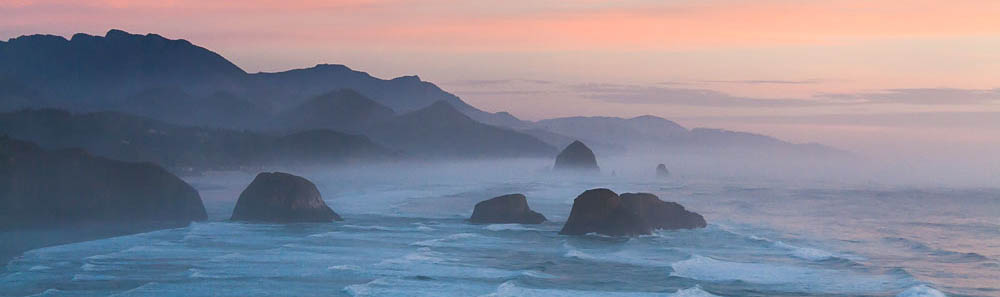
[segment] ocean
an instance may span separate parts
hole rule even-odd
[[[888,185],[869,182],[787,181],[768,178],[686,176],[682,171],[665,180],[639,173],[621,171],[590,176],[560,176],[544,170],[545,164],[527,161],[508,167],[481,162],[416,168],[373,167],[353,170],[315,169],[292,171],[315,182],[329,205],[346,220],[338,223],[254,224],[227,221],[240,191],[253,179],[254,173],[220,172],[185,178],[202,193],[210,219],[187,227],[35,249],[9,262],[0,276],[0,296],[622,296],[1000,296],[1000,188]],[[695,230],[659,231],[651,235],[627,238],[558,235],[576,196],[589,188],[607,187],[617,192],[650,192],[705,216],[709,227]],[[540,225],[497,224],[477,225],[466,222],[476,202],[508,193],[525,193],[531,208],[544,214],[550,221]]]

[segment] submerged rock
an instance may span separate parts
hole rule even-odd
[[[191,221],[207,219],[205,208],[197,191],[184,181],[160,167],[151,163],[137,163],[118,161],[94,156],[80,149],[44,150],[32,143],[0,136],[0,229],[31,227],[71,227],[86,223],[126,223],[130,225],[149,225],[143,231],[159,228],[170,228],[187,225]],[[127,234],[131,231],[123,231],[119,234]]]
[[[547,219],[541,214],[530,209],[527,203],[526,198],[523,194],[508,194],[480,202],[475,205],[474,211],[470,219],[471,223],[492,224],[519,223],[522,224],[540,224]]]
[[[656,176],[659,177],[668,177],[670,174],[669,170],[666,168],[665,164],[660,163],[656,168]]]
[[[557,170],[596,171],[600,170],[593,151],[584,144],[577,140],[570,144],[558,154],[553,168]]]
[[[281,172],[265,173],[258,174],[251,184],[241,193],[230,220],[268,222],[322,222],[341,221],[341,217],[325,204],[316,186],[305,178]]]
[[[654,194],[643,193],[635,194],[627,193],[620,196],[606,188],[587,190],[575,199],[570,215],[560,233],[566,235],[580,235],[590,233],[595,233],[613,236],[631,236],[648,234],[657,229],[674,229],[697,228],[705,227],[706,223],[700,215],[686,210],[677,203],[660,201]]]

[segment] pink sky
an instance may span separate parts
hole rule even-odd
[[[972,148],[1000,145],[1000,117],[983,116],[981,122],[962,121],[962,114],[1000,113],[1000,0],[758,0],[492,1],[436,0],[279,1],[267,0],[221,1],[93,1],[9,0],[0,2],[0,39],[38,33],[69,35],[78,32],[101,34],[114,27],[134,33],[154,32],[170,38],[183,38],[221,53],[249,72],[286,70],[322,63],[338,63],[382,77],[418,74],[488,111],[508,111],[527,120],[572,115],[633,116],[647,113],[674,119],[688,126],[706,126],[763,132],[795,141],[818,141],[859,149],[886,146],[886,135],[917,143],[933,143],[948,139],[944,146],[959,144]],[[863,120],[887,114],[905,116],[894,122]],[[921,127],[929,113],[939,124]]]

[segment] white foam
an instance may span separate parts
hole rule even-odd
[[[358,225],[351,225],[347,224],[349,225],[343,225],[343,227],[348,228],[361,230],[380,231],[399,231],[402,229],[398,228],[386,227],[387,226],[371,225],[364,226]]]
[[[354,265],[336,265],[326,268],[329,270],[335,270],[354,271],[360,271],[362,268],[360,266]]]
[[[97,274],[75,274],[72,279],[72,281],[103,281],[114,280],[117,278],[111,275]]]
[[[51,267],[43,265],[36,265],[29,268],[29,271],[37,271],[50,270],[51,268]]]
[[[343,290],[347,293],[352,296],[377,296],[375,290],[373,290],[373,287],[378,286],[387,286],[390,284],[384,280],[386,278],[378,278],[363,284],[357,284],[346,286]]]
[[[155,289],[161,285],[157,282],[148,282],[138,287],[125,291],[115,294],[109,295],[109,297],[115,297],[138,296],[148,296],[152,293],[164,293]]]
[[[333,237],[339,235],[344,234],[344,232],[338,231],[330,231],[332,232],[327,232],[309,235],[308,237],[317,238]]]
[[[669,296],[676,297],[719,297],[719,296],[707,292],[703,290],[698,286],[680,290]]]
[[[219,274],[215,274],[195,268],[192,268],[187,271],[190,272],[189,277],[193,278],[208,279],[220,279],[226,278],[230,277],[225,275]]]
[[[37,294],[25,296],[28,297],[34,297],[55,296],[64,296],[66,292],[57,289],[51,288],[50,289],[46,289],[46,290]]]
[[[656,296],[685,297],[718,297],[718,296],[708,293],[696,287],[680,290],[671,294],[666,294],[654,292],[620,292],[598,291],[590,291],[563,289],[544,289],[526,288],[518,286],[514,281],[507,281],[500,285],[494,293],[485,295],[491,297],[504,297],[508,296],[521,297],[543,296],[556,297],[578,297],[601,296],[613,296],[636,297]]]
[[[407,296],[475,296],[488,292],[491,288],[481,285],[472,284],[448,283],[423,280],[418,280],[395,278],[378,278],[367,283],[351,285],[344,287],[343,291],[352,296],[398,296],[402,297]]]
[[[457,234],[450,235],[443,238],[427,240],[415,242],[411,244],[415,246],[436,247],[453,245],[449,243],[451,242],[460,241],[468,239],[476,238],[480,238],[484,236],[472,233],[459,233]]]
[[[237,260],[245,258],[243,254],[236,252],[232,252],[234,253],[229,253],[222,255],[213,257],[209,259],[209,261],[218,262],[228,262],[233,260]]]
[[[926,285],[919,285],[906,289],[895,297],[946,297],[946,295],[939,291]]]
[[[541,272],[528,270],[529,271],[523,271],[522,274],[523,275],[535,278],[550,279],[559,278],[557,276]]]
[[[584,252],[574,249],[570,249],[563,255],[566,257],[571,258],[575,258],[583,260],[599,260],[598,258]]]
[[[673,271],[670,275],[705,281],[742,281],[750,283],[786,286],[790,289],[837,293],[867,292],[887,289],[898,283],[901,279],[883,275],[877,275],[857,274],[845,271],[822,269],[772,263],[749,263],[722,261],[707,257],[695,255],[688,259],[671,264]],[[829,282],[835,278],[838,282]]]
[[[379,266],[395,265],[408,264],[417,262],[430,263],[439,263],[445,261],[441,254],[433,251],[425,247],[421,247],[415,252],[407,254],[402,257],[393,259],[385,259],[374,265]]]
[[[493,224],[485,226],[485,229],[492,231],[536,231],[539,229],[530,228],[525,226],[521,224]]]
[[[830,252],[818,249],[805,247],[800,247],[792,245],[787,244],[781,241],[775,241],[774,244],[777,247],[791,251],[791,255],[797,258],[813,261],[821,261],[836,258],[838,258],[838,256]]]
[[[94,272],[97,271],[109,271],[114,270],[114,267],[113,267],[106,265],[97,265],[90,263],[86,263],[82,265],[81,265],[80,269],[84,271]]]

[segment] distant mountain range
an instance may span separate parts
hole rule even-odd
[[[651,149],[725,150],[734,149],[775,149],[804,154],[826,155],[840,151],[820,145],[799,145],[756,134],[684,127],[671,121],[649,115],[630,119],[606,117],[571,117],[534,122],[521,120],[506,112],[493,113],[482,111],[415,75],[384,80],[342,65],[323,64],[310,68],[271,73],[248,73],[218,54],[184,40],[171,40],[155,34],[138,35],[112,29],[104,36],[77,34],[68,39],[51,35],[29,35],[0,42],[0,112],[7,111],[0,119],[16,126],[0,127],[0,132],[48,146],[82,146],[96,154],[126,159],[156,161],[169,167],[186,166],[202,161],[218,166],[236,166],[240,164],[262,164],[262,154],[273,154],[276,137],[312,130],[330,130],[324,133],[297,134],[296,141],[332,145],[331,138],[353,144],[344,146],[370,150],[372,155],[390,155],[471,158],[554,156],[556,151],[575,140],[583,140],[600,155]],[[57,108],[64,112],[50,110],[18,111],[20,109]],[[350,134],[367,135],[366,139],[350,138]],[[371,145],[354,146],[371,138]],[[245,152],[262,148],[273,152]],[[266,143],[249,149],[239,146]],[[150,136],[170,130],[168,136]]]
[[[63,110],[43,109],[0,113],[0,134],[37,143],[41,146],[54,149],[81,148],[99,156],[126,161],[155,163],[176,170],[234,169],[287,164],[329,164],[334,165],[360,161],[385,160],[399,157],[394,151],[376,144],[364,136],[347,134],[326,130],[311,130],[283,136],[276,136],[254,132],[210,128],[178,126],[147,118],[115,112],[101,112],[74,114]]]

